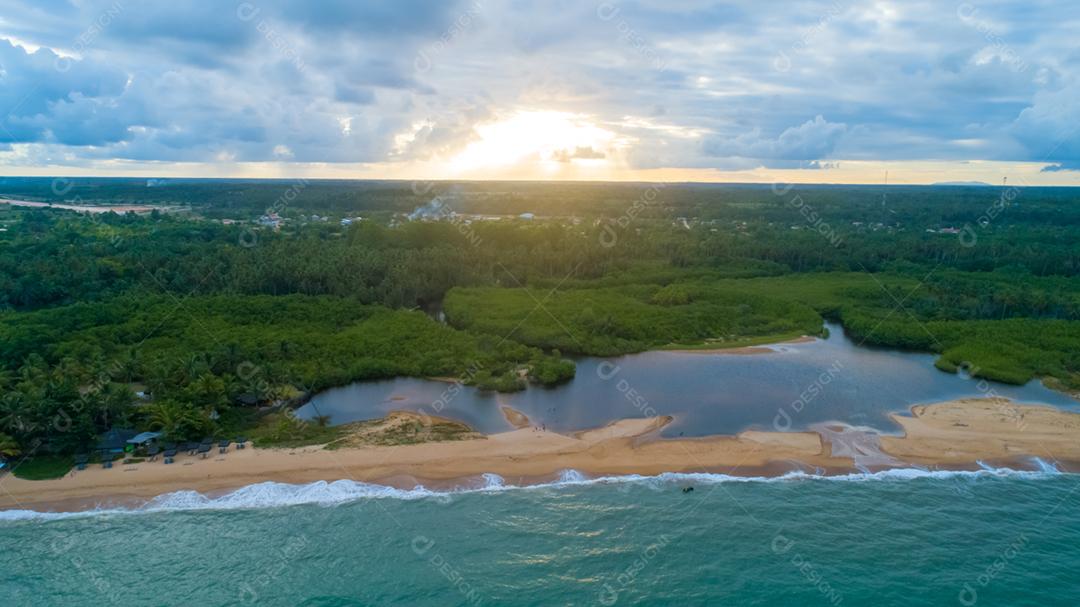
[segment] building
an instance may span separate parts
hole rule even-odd
[[[261,216],[258,221],[258,224],[266,227],[279,228],[283,220],[276,212],[274,212]]]

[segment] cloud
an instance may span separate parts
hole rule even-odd
[[[365,88],[342,82],[336,82],[334,96],[335,100],[347,103],[366,105],[373,103],[375,99],[374,92],[369,88]]]
[[[787,128],[775,138],[762,137],[760,128],[734,138],[716,138],[706,141],[704,145],[705,152],[712,156],[731,158],[745,158],[761,160],[768,166],[781,166],[787,168],[807,165],[829,156],[848,129],[844,123],[830,123],[820,115],[796,127]]]
[[[1073,170],[1080,166],[1080,110],[1076,101],[1080,98],[1080,81],[1056,90],[1040,91],[1034,95],[1031,104],[1020,112],[1016,119],[1006,130],[1026,158],[1033,161],[1052,163],[1045,171]]]
[[[1042,168],[1040,172],[1045,172],[1050,173],[1057,172],[1080,171],[1080,163],[1075,163],[1067,165],[1062,163],[1058,163],[1056,164],[1048,165]]]
[[[552,159],[565,163],[572,161],[574,159],[602,159],[606,158],[606,154],[596,150],[590,146],[579,146],[572,150],[558,150],[552,154]]]
[[[71,145],[99,145],[122,140],[126,135],[126,121],[118,119],[112,100],[123,92],[127,75],[111,67],[94,61],[72,61],[44,47],[30,52],[5,40],[0,40],[0,66],[3,84],[0,88],[0,106],[6,109],[0,116],[0,142],[11,143],[42,142],[50,141]]]
[[[122,159],[168,162],[213,162],[221,157],[250,162],[369,163],[421,161],[450,156],[476,138],[475,126],[497,114],[526,110],[587,114],[625,144],[614,159],[610,150],[564,149],[553,156],[560,161],[603,157],[631,168],[828,168],[839,160],[985,160],[1041,162],[1049,173],[1080,168],[1080,145],[1073,129],[1080,121],[1080,62],[1071,25],[1080,20],[1080,8],[1072,1],[978,3],[976,12],[929,0],[864,3],[811,0],[782,6],[748,0],[719,4],[698,0],[620,0],[608,10],[572,0],[351,2],[218,1],[8,0],[0,31],[0,145],[21,146],[19,158],[62,164]]]

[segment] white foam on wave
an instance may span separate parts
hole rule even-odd
[[[562,470],[559,476],[559,482],[566,484],[576,484],[589,481],[587,477],[578,471],[572,469]]]
[[[1045,473],[1052,474],[1056,474],[1061,472],[1054,463],[1050,463],[1045,461],[1038,457],[1035,457],[1031,459],[1037,466],[1040,471]]]
[[[421,486],[410,489],[400,489],[383,485],[345,480],[331,481],[318,481],[307,484],[293,484],[274,482],[265,482],[249,485],[217,497],[211,497],[192,490],[179,491],[157,496],[140,506],[132,508],[99,508],[75,512],[41,512],[30,510],[14,510],[0,511],[0,521],[30,518],[57,519],[94,515],[133,514],[178,511],[255,509],[307,504],[322,505],[334,505],[369,498],[382,498],[410,500],[443,496],[446,492],[433,492]]]
[[[53,520],[77,517],[157,513],[179,511],[260,509],[300,505],[331,506],[368,499],[388,499],[409,500],[428,499],[449,500],[455,495],[510,491],[532,491],[565,487],[592,485],[639,485],[658,490],[691,484],[710,485],[727,483],[854,482],[891,481],[998,478],[1047,479],[1072,473],[1063,473],[1053,464],[1033,457],[1034,470],[1020,470],[1004,467],[993,467],[979,461],[980,470],[929,470],[921,468],[896,468],[873,472],[857,472],[826,476],[819,472],[791,471],[779,476],[738,476],[716,473],[664,473],[655,476],[629,475],[591,477],[572,469],[562,470],[554,481],[527,485],[508,485],[501,476],[492,473],[482,474],[483,483],[478,486],[463,487],[442,491],[431,490],[419,485],[411,489],[400,489],[388,486],[349,480],[321,481],[305,484],[266,482],[250,485],[216,497],[210,497],[196,491],[179,491],[155,497],[141,506],[130,508],[100,508],[76,512],[42,512],[30,510],[0,510],[0,521],[35,520]]]

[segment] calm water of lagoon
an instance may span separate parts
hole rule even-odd
[[[830,338],[811,342],[771,346],[774,352],[750,355],[670,352],[650,352],[607,359],[590,357],[577,359],[577,376],[566,384],[553,388],[532,387],[515,394],[497,394],[455,384],[410,378],[354,384],[322,392],[297,411],[302,418],[328,414],[333,424],[376,418],[394,410],[421,411],[460,420],[487,434],[511,429],[499,407],[504,404],[527,415],[533,423],[561,432],[596,427],[617,419],[667,414],[676,418],[664,431],[664,437],[732,434],[747,429],[801,429],[818,422],[837,421],[889,431],[898,430],[888,417],[889,412],[906,412],[911,405],[966,397],[1001,396],[1025,403],[1046,404],[1080,412],[1079,402],[1033,381],[1024,386],[1010,386],[942,372],[932,365],[936,355],[859,346],[846,336],[839,325],[829,324]]]

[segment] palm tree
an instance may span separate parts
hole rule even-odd
[[[82,366],[89,374],[91,383],[100,384],[107,381],[110,375],[110,366],[104,354],[100,350],[96,350]]]
[[[8,459],[13,458],[21,454],[21,451],[19,446],[15,439],[5,434],[0,433],[0,458]]]
[[[166,439],[175,440],[184,436],[189,430],[199,427],[202,422],[197,411],[175,402],[153,404],[147,407],[149,424],[150,428],[160,430],[164,435]]]
[[[211,373],[207,372],[200,375],[195,381],[188,385],[186,390],[197,404],[213,407],[226,405],[228,401],[225,381]]]
[[[112,363],[111,367],[116,375],[115,381],[131,382],[138,374],[141,362],[137,349],[133,348],[127,350]]]
[[[275,440],[282,440],[296,438],[303,429],[305,422],[287,413],[278,415],[274,428],[272,438]]]
[[[20,382],[29,383],[34,383],[43,379],[47,372],[47,366],[41,356],[35,353],[28,356],[23,364],[18,370]]]
[[[172,383],[170,369],[165,366],[159,359],[147,366],[149,370],[145,379],[147,388],[152,396],[157,398],[166,393]]]
[[[204,358],[201,354],[192,354],[182,361],[180,371],[184,383],[188,383],[192,382],[202,374],[208,371],[209,369]]]
[[[106,427],[118,424],[126,424],[135,398],[130,388],[125,385],[116,383],[109,383],[94,395],[97,401],[97,409]]]
[[[77,381],[86,381],[90,375],[85,367],[72,357],[64,357],[54,369],[54,374],[67,378],[71,378]],[[92,379],[96,379],[96,374]]]
[[[7,393],[2,397],[0,397],[0,432],[7,431],[11,431],[21,425],[20,417],[25,410],[25,399],[21,392],[13,391]]]
[[[239,364],[243,363],[243,354],[239,346],[235,343],[229,343],[223,350],[220,359],[225,368],[223,371],[227,371],[234,372]]]

